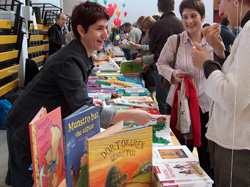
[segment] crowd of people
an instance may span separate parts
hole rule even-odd
[[[105,41],[109,40],[114,46],[118,46],[123,50],[125,58],[139,64],[143,63],[143,76],[146,86],[152,93],[155,91],[160,114],[171,114],[177,88],[188,79],[194,89],[199,114],[192,116],[192,124],[200,124],[199,137],[201,144],[197,147],[200,165],[213,180],[216,187],[235,186],[250,186],[249,172],[250,168],[250,134],[247,128],[249,119],[250,106],[249,104],[250,98],[248,90],[249,81],[247,77],[249,68],[248,61],[250,57],[250,46],[246,39],[250,37],[250,23],[250,0],[220,0],[219,16],[223,18],[222,25],[218,24],[209,25],[203,23],[205,19],[205,6],[202,0],[182,0],[179,7],[175,7],[175,0],[158,0],[158,9],[162,16],[141,16],[136,22],[135,26],[128,22],[124,23],[120,28],[114,27],[108,37],[108,21],[110,17],[106,8],[97,3],[89,2],[80,3],[73,9],[71,18],[72,30],[66,44],[65,33],[62,29],[65,24],[65,15],[62,13],[58,15],[57,22],[49,31],[49,38],[50,46],[54,46],[50,51],[50,55],[45,64],[38,74],[14,103],[6,119],[9,156],[9,168],[5,183],[14,186],[19,186],[24,183],[27,187],[33,185],[31,174],[28,170],[31,160],[28,124],[42,106],[46,107],[48,112],[61,105],[62,117],[65,117],[85,104],[96,104],[103,108],[103,103],[88,97],[87,88],[88,78],[94,66],[92,56],[95,51],[102,50]],[[112,124],[122,119],[127,120],[133,120],[142,125],[148,122],[153,116],[142,110],[137,113],[122,111],[112,111],[104,107],[101,114],[101,122],[103,127],[108,128]],[[194,147],[191,140],[183,135],[178,137],[181,144],[186,145],[191,151]],[[169,91],[160,86],[160,78],[165,78],[171,85]],[[238,27],[242,29],[236,36],[230,31],[229,22],[231,27]],[[178,8],[182,19],[177,18],[174,12],[174,8]],[[176,57],[174,67],[171,64],[176,52]],[[89,19],[81,19],[87,16]]]

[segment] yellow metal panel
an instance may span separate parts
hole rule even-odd
[[[12,51],[4,52],[0,53],[0,62],[2,62],[8,60],[13,59],[18,57],[18,50],[16,50]]]
[[[43,29],[43,30],[47,30],[51,27],[49,26],[45,26],[44,24]]]
[[[19,85],[19,78],[1,87],[0,88],[0,97],[4,95],[10,91],[18,87]]]
[[[30,38],[31,43],[33,41],[39,41],[43,40],[43,35],[31,35]]]
[[[18,42],[17,41],[17,35],[0,35],[0,45],[5,44],[10,44]]]
[[[0,71],[0,79],[2,79],[11,75],[18,72],[19,70],[19,65],[15,65],[1,70]]]
[[[37,24],[37,30],[43,30],[43,25],[41,24]],[[34,29],[34,27],[32,23],[30,26],[30,29]]]
[[[44,45],[40,45],[40,46],[29,47],[28,50],[28,54],[38,52],[39,51],[43,51],[44,49]]]
[[[8,20],[0,20],[0,28],[5,29],[11,29],[12,25],[12,21]]]
[[[42,62],[44,59],[44,55],[34,58],[31,59],[33,60],[37,63]]]

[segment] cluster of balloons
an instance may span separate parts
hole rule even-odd
[[[120,14],[121,14],[121,10],[118,8],[117,7],[117,3],[113,3],[115,4],[108,4],[107,9],[109,13],[110,17],[112,17],[114,13],[115,12],[117,16],[117,19],[116,17],[111,25],[112,28],[115,26],[120,27],[121,23]],[[103,1],[105,5],[107,4],[107,0],[103,0]],[[127,11],[125,11],[124,14],[125,18],[127,15]],[[124,8],[126,4],[125,3],[124,1],[122,5]],[[98,3],[98,0],[94,0],[92,1]],[[114,26],[112,25],[114,24]]]

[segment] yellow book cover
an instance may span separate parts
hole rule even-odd
[[[87,140],[88,168],[88,185],[92,187],[99,187],[122,186],[152,186],[152,127],[148,127],[142,126],[130,128],[123,129],[123,122],[120,122],[98,134],[92,137]]]

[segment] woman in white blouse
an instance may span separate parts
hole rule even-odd
[[[205,126],[208,120],[208,113],[211,102],[210,98],[205,94],[204,88],[206,79],[205,79],[203,70],[200,69],[194,66],[192,60],[192,49],[195,41],[209,51],[212,56],[213,52],[212,47],[207,44],[206,40],[203,36],[201,29],[202,27],[202,23],[205,18],[205,8],[204,3],[200,0],[183,0],[179,8],[180,13],[182,17],[182,21],[185,29],[185,31],[180,34],[180,40],[175,67],[171,68],[169,64],[173,59],[176,50],[177,40],[177,35],[170,36],[161,52],[160,56],[156,64],[160,75],[166,78],[171,84],[170,90],[167,98],[167,102],[171,107],[173,102],[175,91],[179,82],[181,82],[184,76],[188,75],[194,86],[196,90],[200,109],[201,129],[201,139],[202,145],[197,148],[198,152],[199,159],[201,167],[213,178],[213,172],[210,168],[209,154],[207,150],[207,140],[205,136],[206,130]],[[179,138],[180,144],[186,144],[185,140]],[[189,149],[193,149],[192,145],[188,144]]]

